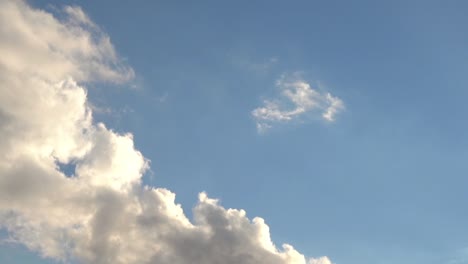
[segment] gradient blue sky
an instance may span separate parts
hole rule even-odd
[[[210,196],[219,198],[224,206],[245,209],[249,217],[262,216],[270,226],[273,240],[277,243],[288,242],[307,256],[328,255],[336,264],[468,264],[468,221],[467,198],[468,144],[466,119],[468,91],[468,21],[466,1],[122,1],[41,1],[32,4],[51,12],[64,4],[79,5],[107,33],[119,53],[136,72],[134,83],[121,86],[94,84],[88,86],[90,101],[100,109],[95,116],[117,131],[133,133],[136,146],[151,162],[152,172],[145,176],[145,183],[173,190],[188,216],[199,191],[206,191]],[[278,92],[275,83],[281,75],[299,72],[312,87],[322,87],[344,101],[346,108],[333,123],[316,120],[281,124],[262,134],[258,133],[251,111]],[[1,245],[0,263],[51,263],[10,245]]]

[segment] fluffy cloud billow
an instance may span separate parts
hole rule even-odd
[[[8,232],[9,240],[23,245],[44,257],[67,263],[119,264],[146,263],[174,264],[201,263],[253,263],[283,264],[290,263],[331,264],[329,258],[307,259],[287,243],[280,250],[272,243],[268,227],[262,218],[248,219],[244,210],[226,209],[202,192],[193,211],[194,219],[187,219],[180,205],[175,203],[175,194],[166,189],[143,186],[140,180],[150,163],[134,148],[132,134],[118,134],[102,124],[93,122],[92,112],[84,85],[92,81],[123,82],[133,77],[133,70],[120,60],[106,34],[78,7],[63,8],[64,19],[58,19],[48,12],[36,9],[21,1],[0,0],[0,115],[0,228]],[[76,168],[73,175],[68,176],[61,172],[59,164],[73,163]]]

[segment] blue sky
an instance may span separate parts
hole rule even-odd
[[[466,210],[468,158],[465,117],[468,110],[467,47],[468,41],[466,8],[468,3],[461,1],[201,1],[191,3],[178,1],[36,1],[33,6],[52,12],[63,5],[79,5],[100,28],[108,34],[118,53],[135,71],[135,78],[128,83],[118,85],[97,83],[87,84],[89,101],[95,106],[94,118],[119,132],[132,132],[136,146],[151,162],[151,170],[142,178],[145,184],[167,188],[174,192],[189,218],[199,192],[205,191],[212,197],[219,198],[224,207],[245,209],[249,217],[262,216],[270,227],[272,239],[276,244],[289,243],[306,256],[328,256],[335,264],[457,264],[468,263],[468,214]],[[345,106],[331,123],[314,114],[291,122],[276,122],[267,132],[259,133],[252,111],[261,106],[264,100],[281,97],[277,82],[281,77],[298,75],[314,89],[325,91],[342,100]],[[39,258],[21,248],[0,245],[0,259],[10,259],[8,263],[53,263]]]

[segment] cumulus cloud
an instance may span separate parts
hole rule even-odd
[[[133,70],[119,60],[108,36],[99,29],[79,7],[66,7],[63,11],[64,19],[60,21],[50,14],[43,11],[27,8],[25,3],[18,1],[8,1],[2,0],[0,13],[1,35],[0,49],[2,56],[2,63],[10,69],[19,72],[38,75],[51,81],[59,81],[71,76],[77,81],[94,80],[106,80],[116,82],[121,82],[133,78]]]
[[[65,7],[61,20],[47,12],[33,8],[21,1],[0,0],[0,126],[0,229],[8,231],[9,241],[22,244],[44,257],[67,263],[106,264],[158,263],[163,264],[211,263],[330,264],[327,258],[307,259],[290,245],[284,244],[280,250],[271,242],[269,228],[261,218],[248,219],[245,211],[223,208],[216,200],[201,192],[191,220],[186,217],[180,205],[175,202],[175,194],[166,189],[143,186],[140,179],[149,166],[149,161],[134,147],[132,134],[118,134],[102,124],[93,122],[92,111],[84,85],[92,81],[121,82],[133,77],[133,71],[117,55],[107,36],[77,7]],[[60,164],[74,165],[75,169],[71,176],[60,170]]]
[[[322,92],[312,88],[310,84],[300,78],[296,74],[293,76],[283,76],[277,81],[276,85],[280,90],[280,97],[276,99],[272,99],[264,100],[263,106],[254,109],[251,113],[256,122],[258,131],[263,132],[267,130],[277,123],[284,123],[296,120],[309,115],[319,115],[325,120],[329,122],[334,122],[337,114],[344,109],[344,105],[343,101],[327,92]]]
[[[327,257],[321,257],[319,258],[313,258],[309,260],[309,264],[333,264],[329,258]]]

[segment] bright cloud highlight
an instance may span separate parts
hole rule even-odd
[[[107,35],[100,30],[79,7],[66,7],[63,11],[64,19],[58,19],[48,12],[35,9],[21,1],[0,0],[0,127],[0,228],[8,232],[10,241],[22,244],[44,257],[67,263],[119,264],[146,263],[174,264],[201,263],[254,264],[258,263],[279,264],[330,264],[329,258],[307,259],[290,245],[284,244],[280,250],[271,242],[269,228],[261,218],[248,219],[244,210],[224,209],[216,199],[209,198],[204,192],[199,195],[199,200],[193,211],[193,221],[187,218],[179,204],[175,203],[175,194],[166,189],[143,186],[140,179],[149,166],[149,161],[135,148],[131,134],[119,134],[94,121],[84,84],[91,81],[123,82],[133,77],[133,70],[119,59]],[[267,106],[261,116],[269,120],[289,119],[319,103],[310,87],[297,85],[284,92],[298,107],[290,113]],[[73,164],[76,168],[72,176],[66,176],[58,164]],[[340,105],[331,103],[325,115],[332,119]],[[330,100],[340,100],[330,96]]]
[[[310,114],[315,115],[319,115],[325,120],[329,122],[335,121],[336,115],[344,109],[344,102],[339,98],[334,96],[327,92],[321,92],[312,88],[309,83],[295,76],[290,77],[284,76],[277,81],[276,85],[280,90],[280,98],[271,100],[265,100],[263,106],[256,108],[251,113],[256,122],[258,131],[263,132],[267,130],[277,123],[284,123],[299,119]]]

